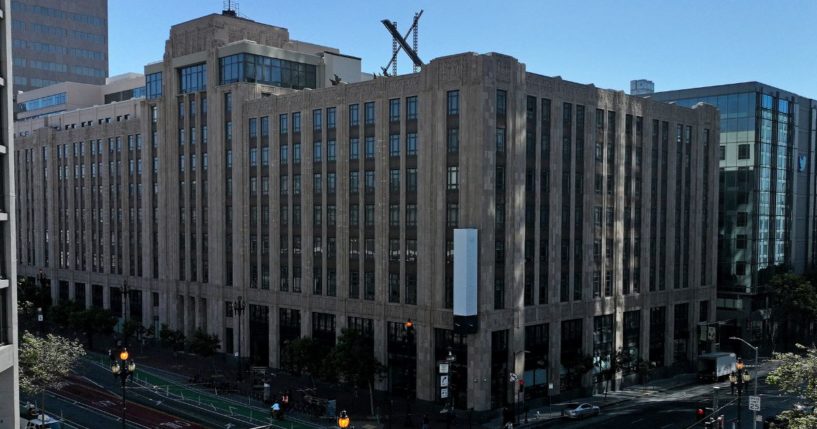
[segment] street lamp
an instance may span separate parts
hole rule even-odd
[[[756,347],[747,341],[739,337],[732,336],[728,339],[739,341],[743,343],[754,350],[755,354],[755,363],[754,363],[756,374],[755,372],[754,389],[754,396],[757,396],[757,390],[758,376],[757,372],[759,368],[758,363],[758,355],[759,347]],[[753,427],[756,427],[756,418],[757,412],[753,410]]]
[[[125,347],[121,347],[117,355],[112,357],[111,371],[114,376],[120,378],[122,390],[122,428],[126,429],[126,383],[128,379],[136,370],[136,363],[129,357],[129,353]]]
[[[337,424],[339,428],[344,429],[348,428],[350,424],[350,418],[349,418],[346,410],[342,410],[337,420]]]
[[[745,365],[742,359],[739,358],[736,364],[737,374],[735,375],[730,375],[730,382],[735,383],[738,391],[737,412],[737,427],[741,427],[742,417],[742,413],[741,402],[744,385],[750,381],[751,377],[745,369]]]
[[[242,381],[242,373],[241,348],[241,334],[242,316],[246,307],[246,303],[240,295],[234,304],[234,311],[237,317],[238,331],[238,347],[237,351],[238,363],[238,381]]]

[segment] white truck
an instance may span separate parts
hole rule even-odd
[[[712,382],[721,380],[727,377],[732,373],[736,371],[736,365],[737,361],[735,353],[716,352],[711,353],[706,353],[699,356],[697,362],[697,375],[699,380]]]

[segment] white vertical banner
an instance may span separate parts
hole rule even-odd
[[[477,229],[454,229],[454,236],[454,316],[476,316],[478,307],[478,276],[479,272],[478,263],[478,242]]]

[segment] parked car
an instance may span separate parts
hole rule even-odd
[[[588,403],[573,403],[567,404],[561,413],[562,417],[577,419],[580,419],[592,416],[596,416],[600,414],[600,409],[598,406],[592,405]]]

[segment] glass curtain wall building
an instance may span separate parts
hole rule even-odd
[[[751,313],[766,307],[765,299],[758,299],[758,274],[769,267],[786,266],[801,274],[813,264],[815,253],[814,211],[815,102],[810,99],[757,82],[749,82],[719,86],[663,92],[649,95],[654,99],[689,107],[701,102],[716,106],[720,112],[720,142],[718,269],[718,301],[719,319],[754,319]]]

